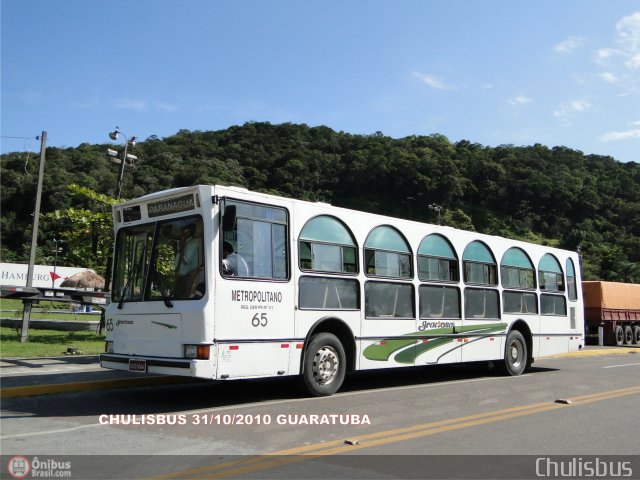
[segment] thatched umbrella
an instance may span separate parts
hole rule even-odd
[[[105,279],[93,271],[88,270],[76,274],[68,278],[61,283],[60,287],[83,288],[104,289],[105,285]]]

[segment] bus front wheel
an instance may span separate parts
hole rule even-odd
[[[346,369],[346,357],[344,349],[339,339],[332,334],[324,332],[314,335],[311,339],[306,349],[304,360],[302,377],[303,385],[308,393],[314,396],[329,396],[336,392],[340,387],[344,380]]]
[[[517,376],[522,374],[528,366],[528,355],[526,342],[522,334],[517,330],[512,330],[507,337],[505,349],[504,360],[502,367],[503,372],[507,375],[512,376]]]

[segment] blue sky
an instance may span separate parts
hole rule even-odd
[[[1,152],[39,149],[35,136],[46,129],[50,146],[75,147],[82,143],[109,143],[108,132],[118,125],[125,134],[143,139],[151,135],[170,136],[181,130],[218,130],[252,121],[304,123],[360,135],[379,131],[394,138],[441,133],[454,142],[463,139],[486,145],[562,145],[588,153],[610,155],[619,160],[640,162],[640,3],[636,0],[383,0],[224,0],[1,0],[1,133],[2,137]]]

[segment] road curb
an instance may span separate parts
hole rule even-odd
[[[190,383],[195,380],[185,377],[179,377],[167,376],[165,377],[123,378],[117,379],[99,380],[65,383],[21,386],[4,388],[0,389],[0,396],[4,399],[44,395],[66,393],[70,393],[123,388],[128,388],[142,386],[150,386],[174,384],[186,383]]]
[[[543,357],[546,358],[553,358],[576,357],[601,356],[608,355],[631,354],[640,354],[640,349],[632,347],[627,348],[625,347],[615,347],[617,348],[595,349],[590,349],[548,356]]]

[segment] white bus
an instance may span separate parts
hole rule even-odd
[[[410,221],[223,186],[193,186],[155,193],[114,206],[116,237],[112,302],[106,312],[106,346],[100,362],[104,368],[222,380],[275,376],[299,375],[310,395],[331,395],[341,387],[346,373],[358,370],[494,360],[509,375],[521,375],[537,357],[579,350],[584,344],[584,326],[578,255],[573,252],[441,226]]]

